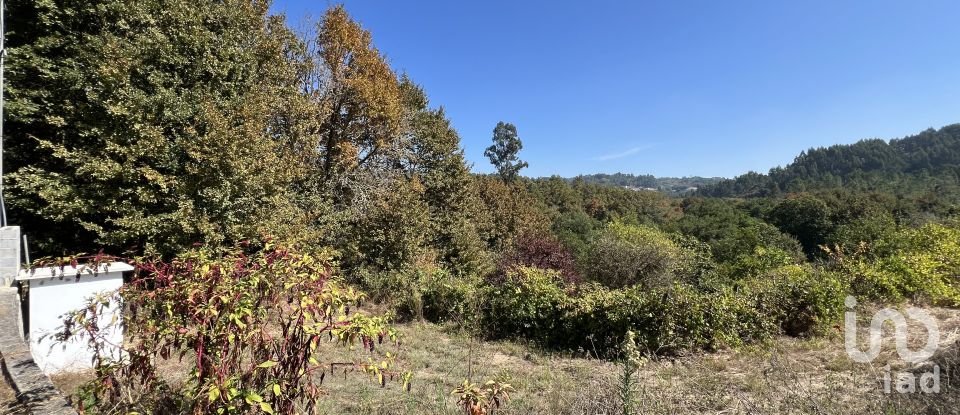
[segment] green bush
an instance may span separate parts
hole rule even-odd
[[[691,350],[713,350],[763,339],[769,336],[772,326],[747,298],[738,296],[730,289],[707,293],[685,284],[676,284],[654,290],[646,290],[636,287],[617,290],[594,288],[580,296],[565,317],[569,331],[565,338],[573,343],[566,347],[589,347],[600,352],[613,349],[622,341],[625,333],[629,330],[635,332],[637,343],[649,353],[674,354]]]
[[[671,355],[696,350],[716,350],[765,340],[776,334],[804,335],[813,333],[837,319],[842,311],[846,284],[833,273],[814,273],[809,267],[785,266],[743,282],[739,290],[729,285],[712,291],[703,291],[690,284],[677,283],[670,286],[648,289],[638,286],[613,289],[594,283],[580,286],[576,294],[569,293],[555,272],[522,267],[499,286],[487,288],[483,297],[483,328],[488,335],[499,338],[507,337],[531,339],[551,348],[588,351],[602,355],[617,348],[627,331],[634,331],[638,344],[650,353]]]
[[[671,228],[684,234],[692,236],[708,244],[718,262],[727,262],[752,253],[758,246],[775,247],[790,253],[799,258],[803,257],[802,250],[798,242],[792,237],[781,232],[777,227],[751,216],[738,202],[722,199],[712,199],[690,198],[682,201],[683,217],[670,224]]]
[[[839,319],[843,311],[843,303],[848,285],[844,277],[836,273],[812,270],[809,266],[787,265],[769,271],[756,278],[743,281],[742,295],[751,299],[754,303],[753,308],[764,313],[780,332],[793,336],[807,335],[817,333],[831,323]]]
[[[814,334],[838,320],[843,310],[843,300],[850,284],[840,273],[816,270],[809,266],[790,264],[792,256],[776,250],[755,257],[748,276],[735,284],[721,284],[706,288],[693,284],[681,282],[647,288],[640,285],[614,289],[595,282],[579,285],[573,293],[562,282],[556,272],[524,267],[511,274],[501,285],[486,288],[482,298],[484,331],[494,337],[518,337],[534,340],[545,346],[559,349],[588,351],[607,357],[605,353],[615,350],[629,330],[635,333],[637,344],[650,353],[671,355],[698,350],[714,350],[763,341],[781,333],[796,336]]]
[[[892,214],[884,212],[873,215],[857,218],[838,226],[828,239],[828,245],[837,249],[841,249],[845,252],[857,252],[863,246],[869,249],[866,254],[874,258],[892,254],[897,247],[892,242],[896,240],[897,228],[898,226]]]
[[[531,339],[551,348],[587,351],[605,356],[607,352],[614,351],[627,331],[634,331],[639,346],[652,354],[674,354],[691,350],[714,350],[764,339],[776,331],[776,322],[754,307],[755,303],[749,297],[739,296],[730,288],[715,292],[703,292],[690,285],[681,284],[649,290],[638,287],[611,289],[595,284],[584,284],[577,295],[569,295],[560,284],[557,276],[547,271],[525,268],[515,274],[504,284],[488,291],[485,301],[484,329],[492,337],[518,337]]]
[[[798,264],[797,259],[789,253],[778,248],[761,246],[757,246],[751,254],[742,255],[732,262],[725,264],[722,272],[727,275],[729,281],[736,281],[754,279],[771,271],[779,268]]]
[[[850,275],[852,279],[852,288],[855,294],[873,300],[898,302],[906,300],[952,306],[960,305],[960,231],[955,224],[929,224],[916,229],[908,229],[898,232],[890,244],[899,247],[890,255],[870,261],[863,257],[842,258],[836,259],[838,271]]]
[[[449,322],[470,326],[477,318],[477,296],[483,281],[478,277],[456,275],[447,268],[433,263],[421,261],[419,263],[399,270],[378,272],[364,269],[360,273],[360,281],[374,301],[385,304],[393,308],[401,319],[424,320],[438,323]]]
[[[718,288],[722,283],[718,265],[714,260],[710,246],[694,237],[680,234],[672,234],[671,238],[681,251],[673,271],[677,281],[691,284],[700,288]]]
[[[811,194],[802,193],[802,194],[791,195],[781,201],[769,212],[768,219],[782,231],[795,237],[800,243],[805,253],[811,257],[820,253],[819,245],[824,244],[834,225],[831,219],[831,209],[824,201]]]
[[[495,337],[523,337],[537,340],[546,344],[558,344],[563,336],[563,318],[566,311],[571,305],[573,300],[564,289],[560,275],[557,271],[525,267],[519,267],[507,273],[505,280],[499,284],[486,287],[483,296],[483,308],[484,312],[482,325],[487,335]]]
[[[681,250],[666,234],[652,227],[613,222],[596,235],[592,242],[587,260],[589,276],[606,286],[614,288],[626,287],[639,284],[647,287],[668,286],[673,282],[673,272],[679,260]]]
[[[565,342],[559,346],[570,349],[581,349],[595,353],[603,353],[614,350],[622,341],[622,336],[635,325],[646,326],[653,324],[655,317],[640,321],[637,317],[653,317],[648,314],[639,312],[647,307],[649,301],[644,291],[636,288],[618,289],[614,290],[595,284],[589,284],[581,287],[580,294],[567,310],[564,316]]]
[[[459,277],[454,275],[445,269],[441,269],[436,272],[429,274],[422,280],[423,284],[417,291],[419,294],[421,310],[420,315],[427,320],[435,322],[445,322],[450,321],[471,326],[477,317],[479,304],[478,298],[480,282],[480,278]]]

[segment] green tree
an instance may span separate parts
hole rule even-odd
[[[439,259],[456,273],[482,275],[491,265],[477,229],[475,213],[480,202],[471,190],[472,177],[460,144],[460,138],[442,108],[429,109],[427,97],[421,88],[404,77],[402,84],[406,104],[411,114],[410,144],[412,151],[409,166],[412,176],[417,178],[423,187],[422,197],[429,215],[429,230],[427,244],[439,254]]]
[[[670,224],[671,229],[696,238],[709,244],[714,258],[719,262],[735,262],[742,256],[753,256],[756,247],[775,248],[793,254],[798,258],[802,257],[801,249],[796,240],[784,234],[776,227],[750,215],[735,202],[723,199],[703,198],[688,198],[682,202],[683,216]]]
[[[485,150],[484,155],[488,157],[502,179],[507,182],[511,182],[515,180],[521,169],[528,167],[528,163],[519,159],[518,154],[523,146],[518,136],[516,127],[510,123],[505,123],[501,121],[496,126],[493,133],[493,144]]]
[[[777,204],[769,214],[771,222],[785,232],[797,238],[806,253],[811,256],[819,252],[819,246],[825,243],[827,237],[833,228],[829,206],[824,201],[810,194],[799,194],[787,198]]]
[[[92,244],[170,253],[197,241],[220,243],[256,234],[266,228],[284,201],[288,183],[298,174],[297,163],[290,162],[288,150],[296,146],[281,127],[280,111],[297,92],[297,71],[285,56],[301,46],[279,17],[267,16],[268,1],[232,0],[209,2],[178,0],[61,2],[16,0],[8,2],[8,13],[18,17],[8,22],[9,84],[6,148],[12,222],[24,226],[40,253],[89,250]]]
[[[472,182],[471,189],[476,195],[480,203],[473,207],[478,210],[472,214],[481,237],[490,249],[497,252],[502,252],[508,249],[513,241],[520,235],[529,233],[540,234],[547,232],[550,226],[550,220],[546,213],[546,208],[528,192],[526,188],[518,184],[509,184],[490,176],[476,176]]]

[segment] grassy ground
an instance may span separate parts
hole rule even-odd
[[[476,384],[495,378],[511,384],[516,390],[503,413],[530,414],[560,414],[567,408],[581,407],[595,401],[594,406],[607,403],[575,392],[590,384],[590,391],[606,389],[606,384],[615,378],[617,368],[614,364],[593,359],[575,359],[537,352],[533,348],[510,342],[480,342],[453,329],[430,324],[413,323],[399,327],[405,338],[397,360],[398,366],[411,369],[414,373],[412,389],[409,393],[402,391],[399,382],[383,388],[359,374],[336,379],[328,384],[331,399],[325,402],[326,413],[400,414],[420,413],[425,414],[446,414],[457,413],[455,398],[449,393],[468,377]]]
[[[940,322],[941,352],[935,359],[941,366],[941,394],[935,395],[883,393],[885,365],[891,365],[892,386],[896,385],[897,372],[928,372],[930,367],[912,367],[899,360],[892,339],[888,337],[880,356],[870,364],[857,364],[848,357],[840,333],[809,339],[779,338],[769,344],[677,359],[651,361],[638,372],[638,387],[633,392],[636,413],[649,414],[852,414],[875,413],[902,414],[924,413],[939,414],[956,413],[960,397],[960,379],[946,371],[949,365],[960,369],[957,347],[960,310],[928,309]],[[405,394],[396,383],[384,389],[358,374],[340,378],[328,385],[330,397],[325,404],[327,413],[400,414],[458,414],[451,391],[469,375],[475,383],[497,377],[511,383],[516,389],[509,403],[499,414],[622,414],[618,379],[620,367],[610,362],[540,352],[533,348],[511,342],[478,342],[451,329],[429,324],[411,324],[400,327],[406,338],[398,363],[413,370],[415,374],[413,391]],[[910,338],[913,349],[919,349],[925,338],[925,331],[911,325]]]
[[[638,386],[631,392],[637,414],[916,414],[955,414],[960,403],[960,378],[947,370],[951,365],[960,369],[957,345],[960,310],[928,309],[940,321],[941,351],[934,360],[941,365],[941,394],[933,395],[883,393],[883,379],[888,363],[894,373],[902,371],[924,372],[930,367],[911,367],[898,359],[892,339],[888,338],[879,358],[870,364],[855,364],[847,355],[840,332],[811,339],[780,338],[766,344],[721,352],[648,362],[637,374]],[[359,372],[326,377],[324,384],[329,397],[323,402],[323,414],[459,414],[455,398],[449,393],[467,377],[477,384],[496,377],[514,386],[510,402],[496,414],[622,414],[618,365],[607,361],[540,351],[534,347],[512,342],[480,342],[453,328],[423,323],[400,324],[404,339],[396,364],[415,373],[411,392],[403,391],[399,382],[388,382],[385,389]],[[323,354],[335,361],[358,355],[332,346]],[[83,377],[53,379],[66,391],[73,391]],[[911,343],[916,350],[925,338],[925,331],[911,326]],[[173,366],[171,373],[184,373]],[[384,351],[397,349],[384,346]]]

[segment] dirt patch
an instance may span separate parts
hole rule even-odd
[[[93,379],[94,375],[93,371],[83,371],[79,372],[65,372],[54,374],[50,376],[51,381],[64,396],[75,396],[81,386]]]
[[[28,413],[24,407],[19,402],[13,388],[5,381],[0,382],[0,415],[15,414],[26,414]]]

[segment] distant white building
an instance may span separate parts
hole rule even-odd
[[[656,188],[644,187],[628,186],[624,186],[622,187],[629,190],[638,191],[658,191],[658,189]]]

